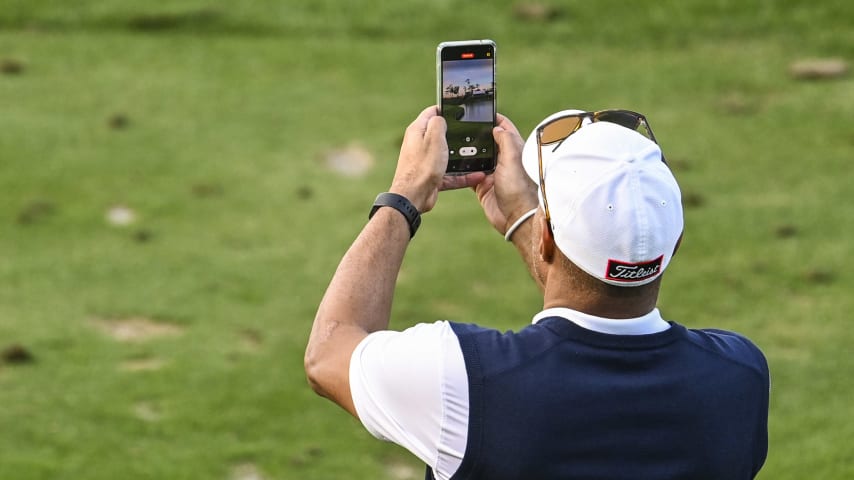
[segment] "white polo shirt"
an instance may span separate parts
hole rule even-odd
[[[437,480],[447,480],[455,473],[462,461],[466,448],[468,425],[468,379],[461,349],[456,336],[446,320],[429,324],[419,324],[401,332],[383,331],[372,333],[359,344],[352,354],[349,373],[351,393],[356,410],[363,425],[374,437],[401,445],[431,467]],[[670,328],[657,309],[644,316],[632,319],[613,320],[589,315],[565,308],[551,308],[534,315],[533,324],[546,317],[562,317],[586,329],[606,334],[635,335],[659,333]]]

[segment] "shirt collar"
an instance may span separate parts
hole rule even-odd
[[[641,317],[626,319],[609,319],[590,315],[567,308],[558,307],[544,310],[534,316],[532,322],[534,324],[547,317],[562,317],[583,328],[604,334],[623,335],[639,335],[659,333],[670,328],[670,324],[663,319],[658,309],[654,309],[649,313]]]

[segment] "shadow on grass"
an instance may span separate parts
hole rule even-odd
[[[127,20],[126,25],[128,29],[146,32],[163,32],[179,30],[197,30],[218,27],[222,27],[223,16],[217,11],[212,9],[202,9],[183,12],[173,13],[145,13],[133,16]]]
[[[0,31],[61,32],[81,32],[96,33],[127,32],[150,35],[180,34],[206,36],[259,37],[298,37],[315,36],[318,30],[310,25],[290,25],[273,21],[255,21],[232,18],[225,12],[214,8],[206,7],[181,11],[146,11],[135,13],[109,13],[97,16],[70,18],[45,17],[22,15],[7,17],[0,16]],[[405,31],[394,30],[390,27],[378,25],[353,24],[334,33],[373,39],[405,35]],[[21,72],[16,63],[8,63],[2,68],[4,74],[15,74]]]
[[[34,355],[25,347],[19,344],[13,344],[4,348],[0,354],[0,364],[5,363],[10,365],[17,364],[24,364],[33,363],[35,359]]]
[[[28,225],[40,222],[41,221],[55,213],[56,207],[54,203],[44,200],[35,200],[22,207],[17,216],[17,223],[21,225]]]
[[[0,17],[0,30],[52,31],[65,32],[73,31],[102,32],[128,31],[133,33],[152,34],[186,34],[220,36],[277,36],[289,33],[287,29],[271,25],[237,20],[229,17],[218,10],[211,8],[204,8],[173,12],[152,11],[129,14],[108,14],[101,16],[74,18],[52,18],[20,16],[8,18]]]
[[[8,58],[6,59],[0,59],[0,74],[7,75],[18,75],[24,72],[25,68],[24,63],[20,61],[15,59]]]

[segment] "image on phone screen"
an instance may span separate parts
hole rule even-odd
[[[448,126],[447,138],[449,150],[448,172],[491,171],[495,166],[495,148],[492,130],[495,120],[495,87],[494,46],[487,45],[466,45],[446,47],[442,50],[440,90],[442,115],[445,119]]]

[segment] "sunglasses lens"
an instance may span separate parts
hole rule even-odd
[[[632,113],[621,111],[606,111],[599,114],[597,119],[600,121],[605,121],[610,123],[614,123],[633,130],[637,130],[641,119],[636,115]]]
[[[551,144],[563,140],[575,131],[579,126],[582,120],[582,117],[566,117],[557,119],[543,127],[541,138],[541,144],[546,145]]]
[[[598,120],[617,124],[636,131],[648,138],[653,139],[653,137],[648,125],[642,117],[635,113],[623,111],[607,111],[599,113]]]

